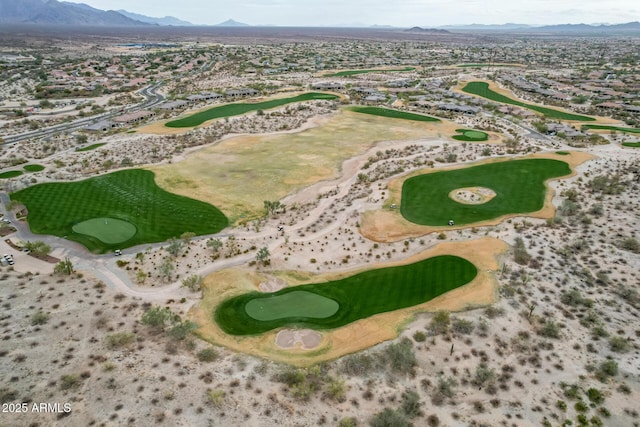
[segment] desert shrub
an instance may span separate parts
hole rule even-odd
[[[447,333],[450,325],[450,316],[449,312],[443,311],[436,312],[429,325],[428,330],[433,334],[437,335]]]
[[[463,334],[467,335],[472,333],[475,327],[472,321],[464,319],[455,318],[452,323],[452,328],[456,333]]]
[[[375,359],[371,355],[364,353],[349,356],[343,359],[342,363],[340,368],[341,372],[350,376],[366,376],[374,370],[376,366]]]
[[[169,336],[177,340],[181,341],[186,339],[190,335],[193,330],[197,329],[197,325],[190,321],[186,320],[181,322],[176,323],[169,331]]]
[[[190,276],[189,276],[182,280],[182,285],[195,292],[200,290],[202,285],[203,279],[200,275],[195,274]]]
[[[640,253],[640,242],[636,239],[632,237],[628,237],[620,242],[620,247],[626,250],[630,251],[634,253]]]
[[[38,325],[42,325],[47,323],[50,317],[48,313],[41,311],[39,311],[33,315],[31,319],[31,325],[35,326]]]
[[[338,425],[338,427],[356,427],[357,425],[357,421],[356,419],[352,417],[347,417],[349,418],[345,418],[341,419]]]
[[[575,403],[574,408],[575,408],[577,412],[584,412],[588,411],[589,407],[584,402],[580,401],[579,401]]]
[[[386,359],[394,371],[404,373],[408,373],[412,371],[417,362],[415,354],[413,350],[413,345],[407,337],[401,339],[398,343],[391,344],[387,346],[384,352]]]
[[[326,392],[329,398],[336,401],[341,402],[345,400],[346,391],[345,380],[338,378],[334,378],[330,378],[326,388]]]
[[[605,401],[604,400],[604,396],[603,395],[598,389],[594,388],[589,388],[586,393],[589,400],[594,403],[596,404],[600,404]]]
[[[406,415],[402,411],[385,408],[383,411],[376,414],[370,419],[369,423],[371,427],[412,427],[412,423],[408,419]]]
[[[413,335],[413,339],[417,342],[424,342],[426,339],[426,335],[424,332],[420,331],[416,331]]]
[[[606,382],[608,378],[618,375],[618,365],[616,361],[612,360],[607,360],[600,364],[596,373],[596,377],[602,382]]]
[[[620,336],[616,336],[609,339],[609,344],[611,351],[622,353],[626,353],[630,350],[631,346],[628,340]]]
[[[135,335],[132,333],[122,332],[117,333],[106,336],[106,341],[107,347],[111,349],[115,349],[128,346],[135,340]]]
[[[402,410],[408,418],[413,418],[418,417],[422,415],[420,397],[418,393],[412,390],[408,391],[405,391],[402,396],[402,402],[401,406]]]
[[[70,375],[65,375],[61,377],[60,388],[63,390],[68,390],[72,388],[78,387],[80,384],[80,376],[73,374],[68,374]]]
[[[486,364],[482,363],[477,366],[475,376],[473,382],[474,385],[480,387],[487,383],[492,381],[495,379],[496,375],[494,370],[489,368]]]
[[[538,333],[542,336],[556,339],[560,338],[560,330],[558,325],[552,320],[546,320],[540,329]]]
[[[494,318],[503,316],[505,312],[505,310],[500,307],[490,306],[486,308],[484,312],[487,317],[491,319],[495,319]]]
[[[522,238],[518,237],[515,239],[514,252],[514,261],[521,265],[528,265],[531,259],[531,255],[527,251]]]
[[[165,307],[156,306],[147,310],[143,315],[141,319],[141,322],[146,325],[151,326],[158,329],[163,329],[166,323],[173,319],[173,313],[169,309]]]
[[[207,348],[202,350],[197,353],[197,357],[200,361],[205,362],[211,362],[217,359],[218,355],[217,351],[213,348]]]
[[[207,398],[210,403],[215,407],[217,408],[221,407],[224,401],[225,394],[225,390],[211,390],[207,391]]]

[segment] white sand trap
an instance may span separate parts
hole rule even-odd
[[[454,190],[449,194],[449,197],[457,202],[465,204],[483,204],[489,201],[495,197],[496,193],[492,190],[488,188],[482,187],[471,187],[467,188],[463,188]]]
[[[270,293],[271,292],[275,292],[286,287],[286,282],[282,279],[274,277],[265,282],[259,283],[258,289],[262,292]]]
[[[281,331],[276,335],[275,342],[278,347],[284,349],[292,349],[298,347],[303,350],[311,350],[317,347],[320,343],[322,338],[320,334],[316,331],[308,329],[297,330],[286,329]]]

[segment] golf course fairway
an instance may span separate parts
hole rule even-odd
[[[571,174],[571,168],[566,162],[550,159],[524,159],[491,163],[464,168],[423,174],[409,178],[403,183],[402,190],[400,212],[405,219],[416,224],[431,226],[446,226],[451,219],[456,225],[465,225],[498,218],[504,215],[535,212],[543,208],[546,195],[546,180]],[[483,187],[492,190],[497,196],[483,204],[465,204],[452,199],[449,195],[455,190],[471,187]]]
[[[78,242],[95,252],[103,252],[114,249],[120,249],[146,243],[160,242],[180,235],[185,232],[192,232],[197,235],[217,233],[228,225],[227,217],[216,207],[203,202],[167,192],[156,185],[153,172],[144,170],[131,169],[116,172],[76,182],[39,184],[11,194],[11,198],[27,206],[29,226],[34,233],[54,235]]]
[[[251,292],[222,301],[213,314],[214,319],[224,332],[233,335],[254,335],[285,326],[295,326],[316,329],[333,329],[377,314],[419,305],[473,280],[478,272],[475,266],[464,258],[450,255],[441,255],[407,265],[368,270],[339,280],[286,288],[274,293]]]

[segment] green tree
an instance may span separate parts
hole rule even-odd
[[[211,251],[215,254],[221,249],[223,245],[222,241],[216,238],[209,238],[206,243],[207,247],[211,249]]]
[[[51,247],[42,241],[35,241],[33,242],[27,242],[23,245],[27,250],[36,255],[48,255],[51,251]]]
[[[285,207],[286,206],[279,201],[270,201],[264,200],[264,205],[265,211],[267,215],[272,215],[274,214]]]
[[[435,313],[435,314],[430,323],[429,327],[429,331],[433,334],[437,335],[447,333],[449,329],[450,323],[450,316],[449,312],[443,311],[439,311]]]
[[[177,257],[179,255],[183,248],[184,243],[180,240],[174,238],[169,241],[169,245],[165,248],[173,257]]]
[[[270,260],[270,253],[267,247],[263,247],[258,250],[258,251],[256,255],[256,261],[261,263],[265,265],[269,264]]]
[[[182,280],[182,285],[195,292],[200,290],[202,285],[203,279],[202,277],[196,274],[194,274]]]
[[[160,274],[164,279],[169,280],[175,268],[172,260],[168,258],[166,258],[163,263],[159,266]]]
[[[65,259],[58,262],[54,268],[54,273],[59,274],[71,275],[74,271],[73,265],[69,258],[65,256]]]
[[[172,312],[166,307],[154,306],[149,309],[142,315],[141,322],[145,325],[153,327],[160,330],[164,329],[166,323],[172,320],[174,316]]]
[[[185,232],[181,234],[180,239],[185,243],[183,244],[188,245],[192,242],[190,241],[197,235],[193,232]]]

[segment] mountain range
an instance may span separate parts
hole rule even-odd
[[[38,24],[61,25],[112,26],[191,26],[191,23],[171,16],[156,18],[123,10],[101,10],[82,3],[76,3],[54,0],[0,0],[0,24]],[[468,25],[446,25],[436,29],[415,27],[404,31],[440,33],[446,30],[471,31],[509,31],[533,33],[545,32],[560,33],[617,33],[640,32],[640,22],[635,21],[623,24],[605,25],[572,24],[537,26],[510,23],[499,25],[472,24]],[[230,19],[214,26],[221,27],[245,27],[249,25]],[[391,29],[403,29],[384,25],[376,25],[368,28]]]
[[[97,9],[85,4],[53,0],[0,0],[0,23],[23,24],[83,25],[92,26],[137,26],[160,25],[190,25],[190,23],[172,17],[154,18],[122,11],[104,10]]]

